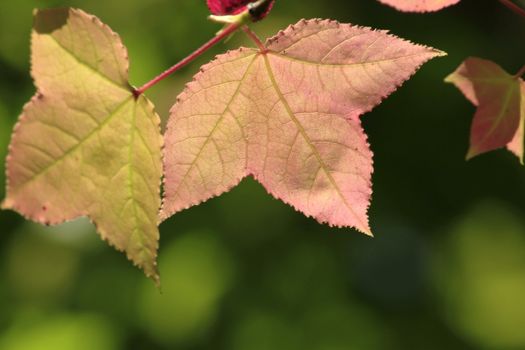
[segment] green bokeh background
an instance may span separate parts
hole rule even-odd
[[[469,129],[474,109],[455,89],[442,81],[469,55],[495,60],[512,73],[525,64],[525,20],[495,1],[468,0],[439,13],[423,15],[399,13],[372,0],[278,0],[270,17],[253,27],[262,36],[268,36],[302,18],[320,17],[391,30],[396,35],[449,52],[448,56],[426,64],[417,75],[363,119],[374,155],[374,195],[369,217],[376,239],[370,239],[351,229],[336,229],[320,225],[269,196],[262,187],[250,178],[229,193],[176,215],[161,226],[160,268],[163,287],[162,293],[120,254],[104,244],[86,219],[48,229],[24,220],[13,212],[0,212],[0,350],[67,349],[215,349],[242,350],[517,349],[525,349],[525,168],[508,152],[496,151],[465,163]],[[5,158],[10,132],[23,105],[35,92],[29,75],[29,38],[33,7],[75,6],[97,15],[121,35],[130,52],[132,84],[140,85],[187,54],[216,33],[217,25],[207,22],[205,0],[21,0],[2,2],[0,9],[0,157]],[[240,34],[148,92],[164,121],[176,96],[202,63],[225,50],[250,43]],[[4,167],[0,164],[0,180],[4,182]]]

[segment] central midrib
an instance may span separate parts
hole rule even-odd
[[[269,60],[267,55],[264,55],[265,65],[272,84],[278,96],[286,110],[290,118],[296,125],[296,126],[306,142],[311,149],[313,153],[330,182],[333,187],[347,208],[352,214],[362,227],[358,229],[364,229],[368,227],[368,225],[364,224],[345,198],[341,192],[334,179],[328,170],[327,167],[318,151],[312,143],[305,130],[303,126],[295,116],[292,110],[285,97],[282,93],[278,85]]]

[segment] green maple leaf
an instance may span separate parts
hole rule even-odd
[[[119,250],[125,251],[129,259],[144,270],[145,274],[158,282],[156,259],[158,244],[158,209],[160,205],[161,155],[162,140],[159,129],[160,120],[151,103],[143,96],[136,98],[128,81],[128,60],[127,51],[117,34],[95,17],[75,9],[36,10],[32,39],[32,74],[38,91],[24,109],[13,135],[7,161],[7,195],[2,208],[15,210],[29,219],[46,224],[57,224],[82,216],[88,216],[96,225],[101,236]]]

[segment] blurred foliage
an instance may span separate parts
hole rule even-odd
[[[476,343],[494,348],[525,349],[525,334],[523,326],[525,322],[525,303],[520,301],[525,294],[525,224],[515,213],[499,203],[487,202],[473,209],[457,226],[452,228],[445,242],[436,251],[434,284],[443,300],[443,313],[454,328]]]
[[[119,253],[106,246],[95,233],[93,226],[84,219],[52,228],[37,226],[10,212],[0,212],[0,350],[37,349],[183,349],[274,350],[479,349],[524,349],[525,345],[523,296],[525,292],[525,169],[506,151],[496,151],[465,163],[469,126],[475,109],[453,88],[441,82],[470,54],[494,60],[512,73],[525,63],[524,49],[525,21],[495,1],[465,1],[445,11],[426,15],[402,14],[371,0],[277,0],[273,14],[253,27],[263,38],[302,18],[320,17],[390,30],[400,36],[447,51],[449,56],[426,65],[415,77],[363,119],[375,157],[374,194],[370,215],[376,239],[370,239],[350,229],[336,229],[318,224],[271,197],[251,178],[227,194],[181,213],[162,224],[159,262],[163,287],[161,293]],[[132,83],[140,85],[208,40],[220,28],[206,20],[205,0],[186,0],[24,0],[3,2],[0,14],[0,157],[5,157],[9,135],[20,111],[34,91],[29,73],[29,38],[33,7],[76,6],[95,14],[119,33],[130,50]],[[251,44],[239,33],[148,93],[164,121],[178,93],[203,63],[227,49]],[[0,164],[0,180],[4,181],[4,164]]]
[[[174,343],[186,343],[201,337],[216,319],[221,300],[230,287],[233,281],[233,268],[231,258],[226,249],[217,238],[217,232],[194,232],[190,231],[166,247],[164,255],[160,260],[162,279],[162,294],[148,281],[144,280],[144,284],[140,308],[144,328],[156,339],[167,344]]]
[[[55,315],[36,315],[29,312],[27,314],[21,315],[5,333],[0,341],[0,348],[14,350],[44,349],[109,350],[118,348],[119,344],[119,333],[112,324],[102,317],[93,315],[83,314],[69,315],[71,314]]]

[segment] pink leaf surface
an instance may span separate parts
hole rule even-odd
[[[456,71],[446,78],[447,82],[453,83],[477,108],[472,125],[470,139],[470,147],[467,155],[467,159],[498,148],[507,147],[523,161],[523,120],[525,116],[524,97],[525,85],[522,79],[509,74],[494,62],[478,58],[467,58]]]
[[[321,222],[336,226],[354,227],[370,235],[367,213],[371,195],[372,155],[358,117],[377,105],[415,72],[426,61],[443,53],[434,49],[413,44],[381,31],[325,20],[304,20],[268,40],[265,53],[245,48],[222,55],[205,67],[186,88],[172,109],[165,138],[165,195],[161,217],[165,219],[175,213],[227,191],[248,175],[254,176],[271,194]]]
[[[458,3],[461,0],[378,0],[385,4],[393,7],[401,11],[410,12],[431,12],[440,10],[444,8]]]
[[[32,73],[38,92],[25,107],[13,134],[6,165],[8,182],[7,195],[2,208],[15,210],[30,219],[43,224],[57,224],[86,215],[96,224],[99,234],[112,245],[121,250],[150,277],[158,282],[156,262],[159,235],[157,226],[160,203],[161,151],[160,119],[153,109],[153,105],[143,96],[136,98],[128,81],[128,60],[127,51],[117,35],[95,17],[74,9],[52,9],[35,12],[35,22],[32,35]]]

